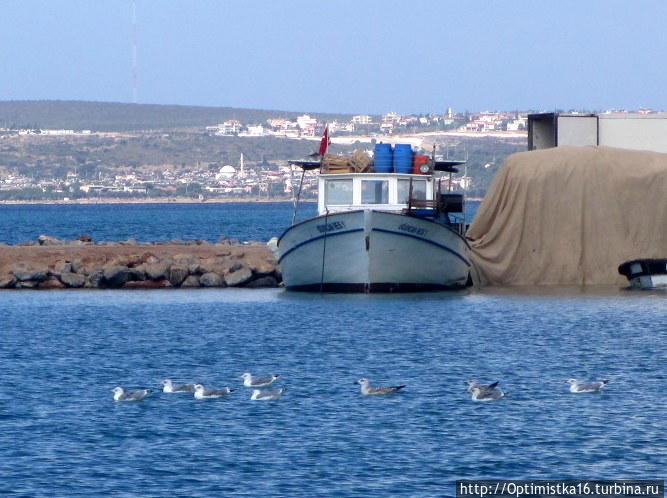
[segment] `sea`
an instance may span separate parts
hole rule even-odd
[[[296,208],[292,202],[231,202],[227,203],[162,203],[22,204],[0,204],[0,243],[15,244],[36,240],[42,234],[65,240],[72,240],[84,234],[89,235],[96,241],[121,241],[132,239],[142,242],[149,242],[177,240],[204,240],[215,243],[221,237],[243,241],[266,241],[281,234],[294,221],[299,221],[316,215],[318,205],[314,202],[300,202]],[[480,204],[477,200],[466,202],[465,214],[467,221],[472,220]]]
[[[275,289],[0,291],[0,496],[33,497],[455,497],[457,479],[664,479],[667,466],[667,411],[664,394],[667,384],[667,302],[663,293],[610,287],[577,288],[559,287],[377,295],[298,293]],[[269,240],[291,222],[291,204],[179,205],[0,206],[0,242],[32,241],[41,233],[69,239],[88,232],[97,240],[217,239],[220,235],[243,240]],[[252,401],[239,376],[244,373],[281,375],[273,386],[286,389],[278,401]],[[196,400],[190,394],[163,394],[160,381],[167,379],[235,389],[222,399]],[[495,402],[473,402],[464,384],[471,378],[483,383],[497,381],[507,396]],[[118,385],[128,389],[150,388],[155,391],[142,402],[114,403],[110,390]],[[406,385],[401,391],[389,396],[362,396],[356,381],[364,376],[374,385]],[[600,393],[570,394],[568,378],[590,381],[608,379],[609,383]]]

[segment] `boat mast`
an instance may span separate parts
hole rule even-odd
[[[323,134],[318,151],[310,155],[311,158],[318,158],[318,161],[290,161],[290,165],[299,164],[302,168],[302,173],[296,198],[293,197],[294,207],[292,221],[292,225],[294,225],[303,184],[306,169],[314,169],[314,167],[319,169],[320,173],[322,173],[323,161],[324,156],[330,143],[328,128],[328,122],[325,126]],[[292,186],[292,192],[294,192],[293,184]]]
[[[305,168],[302,168],[302,172],[296,197],[295,198],[293,194],[293,208],[292,225],[296,224],[295,223],[301,192],[305,174]],[[292,179],[292,193],[294,193],[294,185]],[[292,175],[293,180],[293,166],[291,167]]]

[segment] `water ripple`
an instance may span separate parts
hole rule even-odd
[[[667,466],[667,425],[663,400],[665,353],[664,302],[651,294],[628,294],[612,290],[582,294],[577,290],[372,296],[303,295],[273,289],[250,291],[224,289],[143,293],[123,292],[5,292],[0,313],[0,420],[3,424],[0,492],[29,496],[437,496],[453,494],[456,478],[578,478],[659,477]],[[243,372],[282,374],[278,382],[289,389],[276,403],[253,402],[237,377]],[[158,382],[164,377],[238,389],[222,400],[195,401],[190,395],[161,394]],[[463,382],[471,377],[483,381],[499,380],[510,395],[497,403],[472,403]],[[407,384],[405,391],[390,397],[362,397],[353,382],[363,375],[380,384]],[[109,389],[117,385],[157,389],[142,403],[113,403]],[[569,393],[565,379],[612,379],[604,393],[579,395]]]

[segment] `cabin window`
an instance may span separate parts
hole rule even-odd
[[[388,180],[365,180],[361,182],[361,200],[362,204],[389,204],[388,187]]]
[[[350,205],[353,201],[353,184],[352,179],[339,179],[335,180],[326,180],[326,205]]]
[[[399,179],[398,182],[397,203],[402,204],[407,204],[410,193],[410,180],[406,179]],[[416,200],[426,200],[426,191],[427,185],[425,180],[412,180],[412,198]]]

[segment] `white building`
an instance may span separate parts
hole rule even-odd
[[[354,115],[351,120],[353,124],[358,125],[367,125],[372,123],[372,117],[369,115]]]
[[[265,134],[264,131],[264,127],[260,124],[258,125],[248,125],[247,128],[247,135],[252,136],[262,136]]]
[[[329,129],[330,133],[341,132],[354,132],[354,126],[352,123],[348,122],[341,123],[341,122],[334,121],[329,124]]]
[[[236,173],[236,169],[232,166],[230,165],[226,165],[222,167],[216,175],[216,179],[219,180],[224,179],[228,179],[234,177]]]
[[[240,121],[236,120],[229,120],[222,123],[220,123],[214,126],[206,126],[206,132],[210,134],[221,135],[232,135],[237,134],[242,130],[242,125]]]
[[[313,118],[308,115],[303,115],[296,118],[297,123],[300,129],[305,129],[309,128],[314,127],[317,125],[317,119]]]
[[[390,112],[384,115],[383,115],[382,119],[383,123],[397,124],[401,120],[401,116],[398,114],[394,112]]]
[[[226,135],[230,135],[237,134],[242,130],[242,125],[240,121],[236,120],[229,120],[219,125],[219,133]]]
[[[292,127],[289,125],[295,125],[294,123],[286,119],[282,118],[276,118],[274,119],[268,119],[267,122],[270,128],[279,130],[282,129],[286,129]]]
[[[525,118],[517,118],[519,119],[514,119],[507,122],[506,129],[508,131],[514,131],[525,130],[525,129],[527,125],[527,119]]]
[[[69,135],[73,135],[75,134],[74,130],[58,129],[42,129],[41,132],[42,135],[60,136]]]

